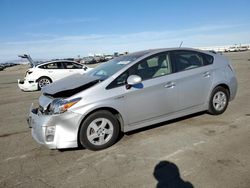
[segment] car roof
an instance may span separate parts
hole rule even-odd
[[[151,49],[135,52],[133,52],[127,55],[128,56],[137,56],[141,57],[150,55],[153,54],[151,55],[158,53],[164,52],[166,51],[181,50],[188,50],[200,52],[206,53],[210,53],[208,52],[197,49],[191,48],[177,47],[175,48],[163,48]]]

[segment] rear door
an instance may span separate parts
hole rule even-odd
[[[68,75],[78,74],[77,73],[83,74],[85,71],[83,68],[83,65],[73,62],[69,61],[65,62],[67,61],[63,62],[65,68]]]
[[[40,73],[44,76],[47,76],[52,79],[53,82],[60,79],[64,78],[67,73],[63,66],[64,65],[60,62],[52,62],[48,63],[44,65],[39,66],[39,69],[40,67],[42,73]]]
[[[171,53],[173,61],[173,69],[175,73],[176,81],[176,85],[178,85],[180,89],[180,110],[183,110],[201,105],[207,102],[207,98],[208,98],[212,83],[213,75],[212,62],[211,55],[210,64],[203,53],[192,51],[177,50],[172,52]]]

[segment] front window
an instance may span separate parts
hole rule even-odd
[[[86,73],[87,75],[96,76],[100,78],[102,80],[104,80],[111,76],[120,70],[124,67],[126,66],[140,57],[142,55],[126,55],[128,56],[124,56],[118,57],[105,63],[98,66],[90,71]]]
[[[141,76],[142,80],[146,80],[155,78],[167,75],[172,73],[172,69],[170,59],[169,53],[161,53],[151,57],[147,58],[137,63],[131,67],[126,71],[116,78],[116,79],[106,88],[109,89],[121,86],[126,84],[127,78],[131,75],[136,75]]]
[[[134,74],[139,76],[144,80],[155,78],[157,77],[166,75],[171,73],[171,69],[170,58],[168,53],[162,53],[164,54],[160,54],[148,59],[144,60],[138,64],[134,67]]]

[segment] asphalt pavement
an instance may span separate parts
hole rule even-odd
[[[25,65],[8,68],[0,72],[0,187],[102,187],[149,187],[164,186],[208,188],[237,188],[250,188],[250,51],[247,52],[229,53],[225,54],[232,62],[237,75],[239,87],[236,99],[230,103],[227,110],[224,114],[217,116],[201,113],[156,125],[126,134],[113,146],[105,150],[95,152],[84,149],[50,150],[36,143],[32,138],[25,118],[32,102],[37,104],[40,92],[23,92],[18,89],[17,78],[23,78],[27,67]]]

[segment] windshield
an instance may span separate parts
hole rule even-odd
[[[96,76],[100,78],[102,80],[104,80],[111,76],[133,61],[134,61],[142,55],[126,55],[128,56],[124,56],[118,57],[114,59],[100,65],[90,71],[86,73],[87,75]]]

